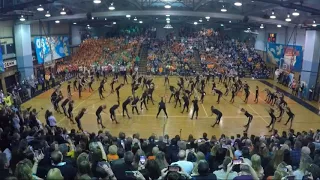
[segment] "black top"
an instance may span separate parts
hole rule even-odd
[[[189,100],[187,96],[184,95],[182,98],[185,103],[188,104],[189,104]]]
[[[113,105],[110,109],[110,111],[115,111],[119,106],[119,104],[115,104],[117,105]]]
[[[259,89],[256,89],[256,95],[260,94],[259,93]]]
[[[244,115],[247,117],[251,117],[252,115],[246,111],[245,111]]]
[[[162,101],[160,101],[159,104],[159,108],[165,108],[166,107],[164,102]]]
[[[67,89],[68,93],[69,92],[71,91],[71,87],[70,84],[68,84]]]
[[[73,109],[73,104],[71,103],[67,104],[69,105],[68,110],[68,111],[72,111]]]
[[[222,95],[223,93],[219,90],[217,89],[215,90],[218,95]]]
[[[132,99],[128,98],[123,102],[122,106],[126,106],[132,101],[130,100]]]
[[[294,112],[293,114],[292,112],[289,108],[287,111],[288,116],[294,116]]]
[[[136,98],[132,101],[131,105],[136,105],[138,103],[139,99],[140,98]]]
[[[175,97],[176,99],[180,99],[179,94],[180,96],[180,91],[176,91],[175,93]]]
[[[102,112],[103,108],[103,106],[99,106],[99,107],[96,112],[96,114],[100,114]]]
[[[116,91],[120,91],[118,90],[123,86],[119,85],[120,86],[116,87]]]
[[[82,110],[78,115],[76,119],[81,119],[83,117],[84,113]]]
[[[221,116],[222,114],[222,112],[217,109],[212,109],[212,113],[216,114],[217,116]]]
[[[174,92],[175,89],[174,86],[170,86],[169,88],[171,92]]]
[[[65,106],[69,101],[68,97],[67,99],[66,99],[62,102],[61,106]]]
[[[272,118],[276,118],[273,112],[269,112],[269,114],[271,117]]]
[[[192,103],[193,103],[194,109],[198,109],[198,100],[193,100]]]
[[[147,93],[145,91],[142,95],[141,99],[145,100],[147,96]]]
[[[77,80],[74,80],[73,83],[74,86],[76,86]]]

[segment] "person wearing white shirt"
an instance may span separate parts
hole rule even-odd
[[[221,170],[217,170],[212,173],[215,174],[218,180],[219,179],[225,179],[227,178],[227,174],[228,176],[228,179],[233,179],[238,176],[237,172],[231,171],[229,172],[229,176],[227,170],[227,168],[228,164],[231,163],[232,159],[230,157],[226,157],[223,162],[222,167],[222,169]]]
[[[178,154],[179,161],[172,163],[170,164],[173,165],[177,165],[182,168],[182,170],[186,173],[190,175],[193,169],[193,163],[185,160],[186,158],[186,151],[184,150],[180,150]]]
[[[48,122],[50,127],[55,127],[57,122],[55,118],[52,114],[52,112],[50,112],[48,118]]]
[[[13,117],[12,121],[13,119],[13,126],[19,133],[20,131],[20,120],[17,114],[15,113],[14,113]]]

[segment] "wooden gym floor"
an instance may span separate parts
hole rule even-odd
[[[110,131],[113,135],[117,136],[119,132],[124,132],[129,136],[138,132],[143,138],[147,138],[153,133],[158,136],[167,134],[171,137],[181,133],[182,139],[186,139],[190,133],[195,137],[201,137],[203,132],[207,132],[208,136],[214,135],[219,136],[222,134],[230,135],[242,134],[244,129],[243,126],[247,123],[247,119],[244,115],[239,113],[240,108],[244,108],[252,114],[254,118],[249,128],[248,133],[258,135],[270,135],[266,126],[271,122],[267,110],[271,107],[263,101],[267,95],[263,90],[266,88],[273,89],[258,80],[246,79],[252,91],[247,105],[243,102],[244,96],[240,93],[236,96],[234,105],[229,103],[231,97],[230,93],[222,98],[220,104],[216,104],[217,96],[211,95],[211,83],[206,86],[206,95],[204,99],[204,104],[199,104],[199,119],[190,120],[192,109],[192,105],[190,105],[190,112],[181,114],[181,107],[174,108],[174,103],[167,103],[167,110],[169,118],[165,118],[162,112],[156,120],[156,115],[158,108],[158,102],[162,96],[169,100],[170,92],[164,85],[164,77],[154,77],[155,91],[153,96],[156,102],[154,106],[149,102],[148,107],[149,111],[143,110],[140,115],[133,115],[131,111],[131,106],[128,106],[129,114],[132,118],[122,117],[122,111],[121,106],[118,108],[117,119],[121,124],[116,124],[111,121],[108,114],[102,113],[103,124],[107,127],[103,131]],[[107,106],[106,112],[109,112],[109,108],[116,103],[116,93],[112,94],[107,97],[110,91],[110,77],[105,85],[106,92],[104,93],[106,100],[100,100],[97,90],[99,82],[93,83],[94,92],[90,93],[86,90],[82,95],[81,99],[78,98],[78,93],[74,92],[72,98],[75,102],[73,113],[75,117],[81,108],[87,108],[87,112],[82,119],[82,125],[84,130],[88,132],[97,132],[100,127],[98,127],[95,114],[96,109],[101,105],[106,104]],[[317,129],[320,125],[320,118],[316,113],[311,111],[294,100],[286,96],[285,99],[293,112],[296,115],[293,124],[293,129],[300,131],[312,129]],[[39,111],[42,106],[44,110],[39,113],[38,118],[44,123],[44,114],[47,109],[54,111],[50,100],[50,96],[53,90],[49,90],[23,104],[23,109],[31,106]],[[67,128],[68,130],[75,129],[77,130],[77,126],[70,123],[69,119],[58,113],[53,112],[58,122],[58,126]],[[211,126],[215,119],[215,115],[211,117],[211,104],[217,107],[223,114],[220,125],[213,128]],[[131,86],[126,84],[120,91],[120,104],[131,94]],[[275,128],[280,132],[284,130],[288,130],[289,126],[283,125],[288,118],[286,112],[282,121],[275,124]],[[260,89],[259,104],[254,103],[254,92],[257,85]],[[178,77],[170,77],[170,83],[176,86]],[[64,95],[68,94],[66,88],[67,83],[64,83],[61,88]],[[224,93],[225,89],[221,84],[216,84]],[[137,96],[142,94],[141,88],[138,89]],[[276,109],[276,117],[280,113]],[[119,82],[124,81],[121,76]],[[127,79],[131,84],[131,78]],[[114,87],[117,87],[119,83],[116,83]],[[138,108],[140,111],[140,101]]]

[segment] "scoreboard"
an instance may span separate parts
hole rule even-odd
[[[275,43],[276,43],[276,38],[277,34],[275,33],[268,33],[268,42]]]

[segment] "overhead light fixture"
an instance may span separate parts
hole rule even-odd
[[[62,15],[66,15],[66,12],[64,7],[60,13]]]
[[[104,19],[107,20],[107,18]]]
[[[202,22],[202,19],[199,19],[199,22]]]
[[[296,8],[292,14],[294,16],[299,16],[300,14],[297,10]]]
[[[94,17],[92,17],[92,20],[94,20]]]
[[[239,1],[237,1],[233,4],[236,6],[242,6],[242,3]]]
[[[264,25],[262,23],[260,27],[262,30],[264,27]]]
[[[26,20],[23,15],[21,15],[20,20],[21,21],[25,21]]]
[[[137,21],[137,18],[135,16],[134,21]]]
[[[314,19],[313,22],[312,26],[314,27],[317,27],[316,21]]]
[[[229,22],[230,23],[232,23],[231,19]]]
[[[144,23],[142,22],[144,21],[139,21],[140,24]]]
[[[55,23],[57,23],[57,24],[61,22],[58,20],[56,20]]]
[[[199,23],[195,22],[194,21],[194,25],[197,25]]]
[[[279,25],[276,26],[279,28],[281,28],[283,26],[279,24]]]
[[[285,21],[290,22],[291,21],[290,14],[288,12],[287,19],[286,17]]]
[[[252,28],[248,27],[247,29],[250,30]]]
[[[114,22],[112,23],[115,25],[118,23]]]
[[[42,5],[40,4],[37,9],[37,11],[44,11],[44,9]]]
[[[169,9],[171,8],[171,5],[167,4],[164,6],[164,8]]]
[[[222,10],[221,8],[221,12],[227,12],[227,10],[223,4]]]
[[[222,28],[224,25],[225,24],[221,24]]]
[[[170,23],[170,21],[165,21],[168,23]]]
[[[158,18],[155,19],[158,20]]]
[[[210,20],[210,17],[208,16],[204,18],[208,21]]]
[[[115,8],[112,2],[110,6],[109,5],[109,10],[115,10]]]
[[[272,11],[272,13],[270,17],[272,19],[276,19],[276,17],[274,11]]]
[[[166,18],[166,21],[170,21],[170,18]]]
[[[45,15],[45,17],[51,17],[51,15],[48,10]]]
[[[101,0],[93,0],[93,3],[98,4],[102,3],[101,2]]]
[[[90,27],[89,23],[87,26],[88,27]]]
[[[170,15],[166,15],[166,17],[170,17]]]
[[[132,16],[130,15],[126,15],[126,18],[130,18]]]
[[[76,25],[78,23],[74,22],[73,24]]]
[[[172,28],[171,24],[167,24],[163,27],[166,29],[172,29],[173,27]]]

